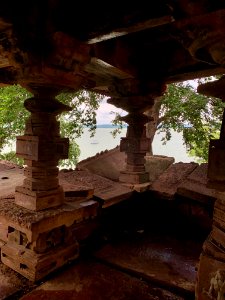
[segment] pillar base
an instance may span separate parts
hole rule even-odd
[[[147,172],[130,172],[122,171],[121,173],[120,171],[119,181],[122,183],[138,184],[143,183],[149,182],[149,173]]]
[[[76,259],[79,255],[79,245],[76,241],[73,244],[65,246],[57,247],[45,254],[38,254],[34,252],[19,245],[5,244],[1,249],[1,259],[3,263],[9,267],[22,275],[28,279],[34,282],[40,280],[60,267],[64,265],[70,261]]]
[[[96,222],[95,217],[97,216],[99,204],[95,201],[90,199],[87,200],[75,201],[66,202],[58,208],[51,208],[38,212],[31,211],[16,205],[13,199],[2,199],[0,203],[0,216],[2,233],[0,237],[4,244],[1,249],[1,259],[3,263],[30,280],[35,281],[39,280],[65,264],[69,261],[78,257],[79,253],[79,242],[85,239],[96,227],[91,225]]]
[[[41,211],[41,210],[59,206],[63,204],[64,200],[64,192],[62,187],[60,185],[57,189],[53,189],[48,191],[33,191],[26,188],[22,186],[17,186],[15,192],[15,204],[16,204],[30,210],[35,211]]]

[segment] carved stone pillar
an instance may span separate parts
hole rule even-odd
[[[146,153],[149,149],[150,139],[146,137],[146,129],[145,124],[149,121],[148,117],[139,112],[132,112],[126,116],[121,118],[124,122],[128,123],[127,133],[125,138],[121,138],[120,147],[120,151],[124,151],[127,155],[126,168],[125,170],[121,172],[119,180],[124,183],[128,183],[135,184],[144,183],[149,181],[149,174],[145,170],[145,157]]]
[[[68,155],[69,140],[66,138],[61,138],[59,131],[59,123],[56,119],[56,116],[62,112],[70,109],[69,107],[59,102],[54,98],[55,94],[55,90],[48,90],[42,87],[39,87],[33,98],[27,99],[24,104],[25,107],[31,114],[26,123],[25,134],[17,137],[16,151],[18,157],[24,158],[24,162],[26,166],[24,172],[25,178],[22,186],[16,186],[15,203],[28,209],[37,211],[60,205],[64,202],[64,195],[62,187],[59,186],[58,175],[58,167],[57,167],[59,159],[66,159]]]
[[[55,90],[48,87],[41,86],[37,86],[34,92],[34,97],[25,101],[25,107],[32,113],[26,123],[25,135],[21,136],[17,138],[17,155],[25,159],[25,178],[22,186],[16,187],[15,199],[2,199],[0,203],[0,213],[1,225],[0,240],[4,242],[1,251],[1,262],[24,276],[30,280],[35,281],[42,279],[47,275],[65,264],[69,261],[75,259],[79,256],[79,238],[87,233],[92,227],[93,218],[97,216],[99,204],[93,200],[79,197],[79,201],[75,196],[70,196],[73,194],[73,187],[71,187],[69,200],[64,197],[63,189],[59,186],[58,173],[58,160],[62,158],[67,158],[69,141],[59,136],[59,123],[55,117],[62,112],[70,108],[54,99]],[[82,234],[84,227],[88,229]]]
[[[196,289],[196,299],[200,300],[219,299],[224,299],[225,289],[225,112],[223,118],[219,140],[210,140],[208,166],[208,187],[215,189],[216,200],[214,206],[212,230],[203,245],[203,250],[201,254],[198,270],[198,277]],[[225,102],[225,77],[217,81],[204,84],[199,87],[197,91],[208,96],[214,96],[220,98]]]
[[[126,167],[121,173],[119,178],[120,182],[130,185],[140,184],[149,182],[149,173],[145,171],[145,157],[147,152],[151,149],[150,145],[151,139],[146,136],[146,123],[153,119],[144,114],[147,110],[153,106],[155,99],[163,94],[167,86],[156,81],[145,84],[139,81],[130,79],[121,82],[114,85],[113,88],[114,97],[108,100],[109,103],[121,108],[128,112],[128,114],[120,119],[128,124],[126,137],[121,139],[120,150],[125,152],[127,156]]]

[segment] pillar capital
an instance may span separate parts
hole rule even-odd
[[[114,82],[113,83],[109,88],[110,92],[110,94],[114,96],[112,97],[119,98],[137,96],[141,96],[150,98],[154,98],[158,96],[160,96],[164,93],[166,89],[166,85],[163,80],[147,81],[146,81],[142,78],[141,80],[132,78],[130,79],[126,79]]]

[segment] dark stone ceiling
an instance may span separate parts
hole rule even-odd
[[[1,3],[0,12],[0,82],[4,84],[18,83],[29,88],[40,84],[59,88],[60,90],[84,88],[97,91],[114,96],[118,90],[114,87],[129,86],[127,94],[136,92],[145,95],[162,83],[167,83],[224,73],[225,55],[225,2],[221,0],[208,1],[204,0],[195,1],[181,0],[133,1],[126,3],[119,1],[73,1],[69,0],[21,1],[8,0]]]

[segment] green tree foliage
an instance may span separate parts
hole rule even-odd
[[[222,115],[224,104],[221,100],[211,97],[206,97],[197,93],[195,89],[192,85],[185,83],[173,84],[168,85],[167,91],[161,99],[161,104],[159,112],[158,122],[155,131],[164,133],[163,144],[171,138],[171,129],[183,133],[184,142],[190,155],[196,157],[201,161],[207,161],[209,140],[219,137]],[[66,112],[59,117],[61,127],[61,135],[70,139],[70,145],[69,160],[65,160],[61,161],[61,166],[67,167],[71,167],[75,166],[79,155],[79,149],[75,139],[82,135],[85,125],[89,128],[91,137],[94,134],[96,126],[96,112],[103,97],[87,91],[80,91],[75,93],[63,93],[58,96],[58,100],[68,105],[72,108],[70,112]],[[30,113],[23,108],[24,99],[30,98],[31,94],[18,85],[4,87],[0,89],[0,151],[13,140],[15,141],[16,136],[24,133],[25,121]],[[14,152],[1,153],[0,159],[9,159],[18,162]],[[114,134],[120,129],[123,124],[118,114],[114,112],[115,118],[113,124],[118,126]],[[188,124],[188,129],[183,125]]]
[[[29,112],[24,109],[23,104],[24,100],[32,96],[30,93],[18,85],[8,86],[0,88],[0,150],[2,150],[4,146],[10,143],[13,138],[14,140],[16,136],[21,134],[24,130],[25,126],[25,120],[28,118]]]
[[[171,129],[172,129],[178,132],[182,132],[184,141],[190,156],[196,157],[198,162],[205,162],[208,158],[208,148],[210,139],[214,139],[219,138],[221,124],[224,104],[220,99],[205,96],[197,93],[193,85],[185,83],[181,83],[177,84],[172,84],[168,85],[167,91],[161,100],[160,116],[158,124],[158,132],[163,132],[164,134],[163,141],[164,143],[171,138]],[[202,81],[196,83],[202,83]]]
[[[69,159],[60,161],[60,165],[64,167],[73,167],[76,165],[80,152],[78,145],[76,143],[76,138],[80,137],[83,132],[84,127],[89,127],[90,135],[94,134],[96,127],[96,111],[98,108],[103,97],[92,92],[80,91],[79,92],[69,93],[63,93],[57,96],[58,100],[70,106],[72,111],[59,115],[61,135],[70,139]],[[0,159],[6,159],[11,160],[17,163],[21,163],[20,159],[16,158],[15,152],[11,151],[7,153],[2,152],[3,148],[11,143],[15,143],[16,136],[24,134],[25,122],[29,115],[29,112],[23,108],[24,100],[32,96],[33,95],[19,85],[14,85],[0,88]]]

